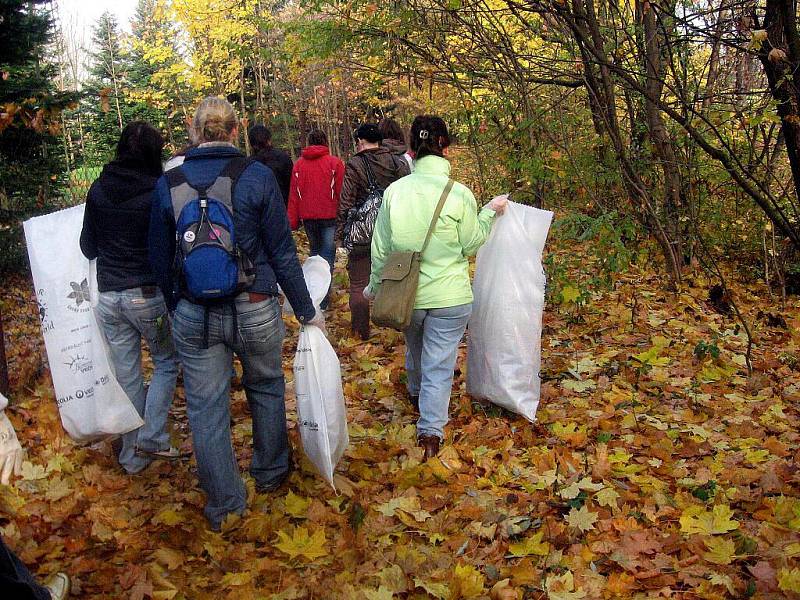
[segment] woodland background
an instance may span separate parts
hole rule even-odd
[[[800,44],[796,4],[787,0],[625,0],[408,0],[372,1],[142,0],[127,35],[109,13],[96,22],[91,40],[49,18],[54,2],[6,0],[0,4],[0,259],[13,419],[30,454],[22,481],[0,489],[3,535],[41,574],[67,569],[76,579],[79,597],[203,598],[648,598],[800,598],[800,476],[797,469],[800,344]],[[535,426],[466,396],[459,367],[446,450],[424,465],[413,438],[413,414],[403,400],[400,336],[382,330],[366,345],[349,338],[344,275],[338,270],[330,330],[342,362],[352,441],[332,493],[301,457],[287,497],[252,495],[252,513],[215,535],[204,527],[192,464],[163,465],[134,480],[115,470],[106,448],[77,448],[61,432],[43,355],[21,233],[22,219],[81,202],[127,121],[146,118],[164,131],[171,153],[186,143],[185,120],[201,96],[225,95],[249,123],[267,123],[277,144],[296,156],[312,126],[326,130],[334,153],[351,154],[353,129],[361,122],[391,115],[407,127],[415,114],[433,112],[445,117],[459,140],[452,157],[456,175],[484,199],[510,189],[515,200],[556,211],[545,259],[548,283],[543,341],[542,403]],[[234,439],[243,467],[249,455],[248,416],[241,386],[233,393]],[[177,443],[190,445],[180,397],[173,412]],[[291,399],[291,341],[287,341],[286,365]]]

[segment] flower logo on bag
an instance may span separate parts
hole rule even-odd
[[[90,294],[89,290],[88,279],[84,278],[79,285],[77,282],[69,282],[72,289],[71,293],[67,297],[72,300],[76,304],[67,306],[68,309],[74,312],[88,312],[90,309]]]
[[[75,301],[77,307],[79,307],[85,302],[90,302],[89,292],[88,281],[85,277],[79,285],[77,282],[70,282],[72,291],[67,297]]]

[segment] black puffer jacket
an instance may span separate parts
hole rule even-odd
[[[157,177],[126,166],[115,161],[106,165],[100,176],[92,185],[87,196],[83,227],[80,242],[82,252],[89,259],[97,258],[98,287],[100,292],[115,291],[155,284],[155,278],[150,267],[148,257],[148,234],[151,206]]]
[[[284,201],[284,205],[288,204],[289,193],[293,163],[287,152],[271,147],[254,154],[254,158],[271,169],[277,181]]]

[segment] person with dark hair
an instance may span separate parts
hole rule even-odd
[[[275,176],[279,186],[285,205],[288,205],[289,192],[293,163],[288,154],[282,150],[275,148],[272,144],[272,133],[266,126],[258,124],[251,127],[248,132],[253,158],[270,168]]]
[[[289,222],[292,230],[296,230],[302,222],[309,241],[311,255],[319,255],[327,260],[333,273],[335,258],[335,241],[336,221],[344,173],[344,163],[338,158],[330,154],[327,137],[322,130],[312,130],[308,136],[308,143],[293,168],[289,194],[288,209]],[[322,308],[328,308],[329,294],[322,303]]]
[[[96,314],[108,342],[110,357],[117,379],[144,421],[140,429],[124,434],[118,460],[126,471],[133,474],[143,470],[155,459],[177,459],[181,453],[171,445],[167,425],[168,415],[173,398],[178,370],[165,300],[158,288],[148,258],[147,240],[153,194],[157,180],[162,172],[161,155],[164,143],[161,133],[146,122],[136,121],[128,124],[123,130],[117,147],[116,158],[107,164],[88,192],[80,244],[83,254],[90,259],[97,259],[97,278],[99,298]],[[155,367],[148,389],[145,385],[141,365],[141,338],[146,341]]]
[[[357,153],[347,162],[337,220],[337,239],[341,247],[345,244],[344,235],[345,225],[352,212],[367,200],[368,195],[376,189],[384,190],[394,181],[410,173],[409,165],[400,156],[396,156],[389,148],[381,144],[383,138],[378,126],[371,123],[360,125],[354,135],[357,145]],[[370,309],[369,302],[362,293],[369,281],[371,260],[370,255],[370,247],[371,239],[354,244],[349,250],[347,267],[350,283],[349,301],[351,312],[351,327],[354,334],[365,340],[370,337]]]
[[[401,127],[393,118],[385,118],[379,123],[379,128],[383,138],[381,145],[385,147],[394,154],[402,157],[408,164],[410,171],[413,171],[413,160],[411,156],[408,152],[405,136]]]
[[[448,418],[448,412],[458,348],[471,313],[472,297],[467,256],[474,255],[488,237],[496,214],[503,212],[508,200],[507,194],[495,197],[478,213],[475,197],[467,187],[450,179],[450,162],[444,157],[451,142],[445,122],[437,116],[418,116],[411,126],[411,148],[416,153],[415,172],[393,183],[386,189],[376,223],[371,247],[372,265],[370,282],[363,294],[370,300],[379,288],[385,262],[392,251],[420,251],[440,201],[444,199],[429,244],[422,256],[416,299],[411,325],[405,330],[407,387],[412,404],[418,409],[417,438],[426,459],[437,455]]]

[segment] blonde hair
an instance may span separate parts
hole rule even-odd
[[[203,99],[196,109],[192,125],[197,143],[223,141],[230,141],[231,134],[238,124],[238,120],[234,107],[224,98],[210,96]]]

